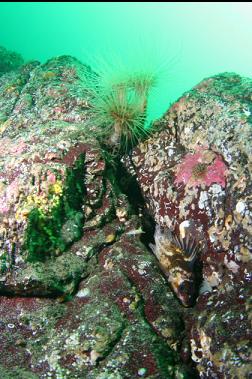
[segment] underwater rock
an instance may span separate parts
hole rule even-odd
[[[190,237],[200,250],[198,270],[202,264],[203,285],[195,307],[183,308],[161,273],[155,257],[146,246],[152,236],[143,228],[146,212],[143,201],[138,204],[138,189],[136,184],[127,189],[129,179],[121,166],[116,169],[114,159],[99,143],[99,131],[90,122],[90,92],[86,87],[86,80],[94,75],[89,67],[68,55],[51,59],[43,65],[38,62],[31,62],[0,76],[0,254],[0,365],[2,378],[80,378],[95,379],[148,377],[157,379],[198,377],[192,365],[197,365],[201,377],[243,377],[248,377],[249,357],[248,300],[251,266],[251,180],[251,81],[232,74],[222,74],[204,81],[174,104],[157,126],[157,132],[138,146],[124,162],[137,179],[150,213],[163,232],[169,228],[181,239]],[[225,325],[231,330],[227,336]]]
[[[239,346],[237,352],[232,351],[236,333],[231,334],[230,339],[223,333],[218,341],[219,328],[222,318],[225,325],[225,311],[235,312],[234,325],[243,325],[245,321],[239,321],[238,312],[245,320],[248,316],[248,310],[236,295],[230,295],[240,291],[247,295],[246,286],[251,286],[252,216],[251,191],[252,123],[252,80],[234,74],[224,73],[205,80],[183,96],[171,107],[161,120],[156,123],[157,131],[147,140],[134,149],[131,157],[122,159],[129,171],[136,177],[150,213],[164,232],[169,228],[178,239],[185,239],[197,244],[200,251],[198,261],[198,274],[203,281],[201,289],[216,307],[211,306],[211,312],[207,312],[208,306],[203,302],[204,295],[198,297],[194,320],[189,331],[191,341],[192,357],[199,365],[200,377],[225,378],[249,377],[247,366],[248,337],[247,332],[242,332],[239,337]],[[237,354],[241,355],[234,370],[232,360]],[[199,356],[196,352],[198,348],[205,351]],[[211,335],[207,328],[209,324],[213,330]],[[215,317],[219,322],[211,322]],[[226,350],[226,358],[221,356]],[[201,314],[205,318],[200,322]]]
[[[5,48],[2,46],[0,46],[0,76],[5,73],[16,70],[17,69],[24,63],[23,59],[21,55],[15,52],[9,51]]]
[[[191,344],[192,359],[197,363],[197,367],[201,378],[250,378],[251,374],[251,345],[252,335],[250,315],[251,315],[251,285],[246,277],[240,277],[240,282],[231,285],[227,282],[226,288],[220,291],[216,290],[200,295],[192,316],[187,319],[187,327],[190,338]]]
[[[90,95],[86,88],[86,82],[91,75],[91,69],[74,58],[67,56],[63,56],[51,59],[42,65],[36,61],[25,64],[18,70],[2,76],[0,80],[0,92],[1,96],[0,105],[0,111],[8,118],[1,124],[0,131],[7,129],[4,135],[10,137],[19,134],[21,130],[28,129],[33,125],[44,124],[50,121],[62,121],[74,123],[82,123],[88,118],[88,102]]]
[[[3,379],[17,375],[21,378],[31,377],[40,378],[47,376],[58,378],[106,378],[116,374],[120,378],[139,378],[139,372],[145,372],[145,377],[162,378],[191,378],[191,372],[182,364],[176,351],[176,344],[180,343],[183,326],[180,306],[166,287],[164,280],[153,263],[153,258],[137,238],[130,235],[103,249],[96,267],[93,262],[92,271],[87,278],[80,283],[76,294],[71,300],[61,296],[56,300],[37,298],[0,297],[1,327],[0,348],[0,366],[5,374]],[[107,237],[117,229],[116,222],[105,227],[102,233]],[[93,246],[100,241],[101,235],[93,234]]]
[[[0,287],[1,293],[20,294],[25,290],[27,294],[41,296],[55,293],[64,292],[64,282],[76,281],[85,267],[84,259],[72,254],[70,250],[62,256],[72,243],[81,238],[84,219],[83,209],[85,198],[85,191],[89,188],[85,184],[85,172],[92,171],[90,156],[96,157],[97,153],[94,142],[84,137],[80,127],[72,124],[68,126],[64,122],[52,123],[33,126],[22,131],[21,135],[13,137],[6,136],[7,129],[2,138],[1,159],[0,220],[1,245],[0,268],[1,278]],[[51,259],[53,263],[48,264]]]
[[[51,377],[61,379],[85,377],[91,379],[114,377],[119,378],[131,378],[146,377],[163,379],[192,377],[191,361],[186,366],[180,358],[180,349],[184,338],[183,308],[166,285],[153,257],[140,239],[142,233],[140,216],[118,184],[113,159],[100,146],[96,137],[95,128],[85,123],[89,118],[89,94],[84,86],[90,69],[72,57],[65,56],[52,59],[43,65],[38,62],[31,62],[0,78],[0,195],[0,360],[1,378],[36,378]]]
[[[113,197],[111,188],[105,189],[106,180],[104,176],[105,164],[96,140],[85,127],[84,121],[87,117],[87,102],[88,96],[85,91],[84,83],[90,69],[73,58],[65,56],[52,59],[42,66],[37,61],[22,66],[18,71],[1,76],[0,89],[0,113],[4,115],[0,127],[1,139],[0,160],[0,290],[3,294],[45,296],[73,291],[85,272],[87,256],[74,254],[68,248],[82,237],[84,220],[92,215],[87,216],[85,210],[90,202],[90,193],[98,200],[102,193],[104,199]],[[106,204],[102,210],[108,209],[108,219],[111,214],[112,205]],[[100,184],[96,191],[92,182]],[[55,107],[60,111],[55,113]],[[95,215],[98,219],[98,210]]]

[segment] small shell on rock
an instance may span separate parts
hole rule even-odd
[[[115,237],[115,234],[111,233],[112,234],[107,235],[105,239],[105,242],[108,243],[112,243],[115,239],[116,235]]]
[[[127,219],[127,210],[124,208],[117,208],[116,211],[116,215],[118,218],[120,222],[125,222]]]
[[[239,201],[236,205],[236,212],[242,214],[244,213],[246,206],[246,205],[243,201]]]

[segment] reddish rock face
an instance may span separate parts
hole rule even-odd
[[[160,122],[158,131],[134,149],[126,164],[136,176],[150,214],[165,234],[172,231],[172,248],[165,276],[176,291],[172,291],[157,265],[157,260],[141,241],[140,236],[150,241],[153,236],[143,229],[143,204],[134,199],[136,187],[128,195],[113,165],[115,161],[101,147],[95,125],[85,124],[89,117],[89,95],[84,85],[91,69],[73,58],[65,56],[52,59],[43,65],[33,62],[0,78],[0,293],[0,368],[3,379],[12,377],[37,379],[41,377],[103,379],[150,377],[159,379],[176,378],[187,379],[197,376],[191,368],[193,359],[201,378],[249,378],[249,303],[247,299],[251,280],[251,129],[251,82],[236,75],[223,74],[204,81],[174,104]],[[187,302],[182,295],[183,275],[187,269],[192,273],[193,283],[199,290],[198,276],[204,281],[196,305],[187,303],[191,289],[187,290]],[[190,259],[197,248],[197,265],[192,267]],[[175,293],[184,305],[192,306],[186,309],[178,302]]]
[[[170,267],[164,273],[174,288],[173,272],[176,271],[176,281],[182,280],[187,258],[181,247],[188,240],[188,245],[197,244],[199,251],[196,273],[202,282],[200,292],[210,293],[214,291],[213,297],[217,299],[222,294],[226,294],[220,303],[216,300],[220,307],[212,311],[211,316],[205,313],[206,324],[211,317],[220,317],[227,307],[231,312],[234,306],[239,307],[239,297],[234,297],[235,305],[229,295],[233,288],[241,291],[250,284],[251,260],[252,211],[251,200],[251,148],[252,144],[251,103],[252,81],[232,74],[222,74],[206,80],[189,92],[171,107],[157,126],[158,131],[133,151],[131,160],[125,159],[125,164],[136,176],[149,210],[155,222],[167,234],[170,230],[177,240],[181,240],[183,244],[176,248],[168,248],[157,254],[163,268]],[[217,330],[212,341],[202,326],[199,321],[195,326],[192,322],[191,346],[195,353],[192,358],[199,364],[199,372],[203,378],[206,371],[209,378],[221,373],[226,377],[234,378],[248,375],[246,358],[236,372],[231,370],[231,361],[226,360],[224,364],[220,364],[210,353],[203,357],[201,348],[207,352],[217,335]],[[194,322],[206,308],[202,296],[198,297]],[[221,350],[225,346],[226,355],[231,354],[232,346],[224,334],[219,342]],[[240,338],[246,351],[247,341],[245,335]],[[184,295],[175,290],[179,298]]]
[[[192,358],[197,364],[198,370],[202,378],[214,377],[223,378],[249,378],[251,374],[251,348],[250,343],[252,336],[251,327],[249,319],[249,313],[251,313],[251,306],[249,302],[251,283],[243,277],[239,276],[239,281],[233,280],[231,286],[229,280],[229,291],[227,287],[200,295],[191,319],[187,320],[189,333],[191,344]]]
[[[142,222],[137,210],[122,191],[113,165],[115,161],[100,146],[95,125],[85,124],[89,116],[88,94],[84,85],[91,69],[72,58],[66,56],[53,59],[42,65],[35,61],[10,74],[2,76],[0,82],[0,290],[0,362],[1,378],[85,378],[90,379],[151,377],[156,378],[179,377],[185,379],[191,374],[190,363],[188,370],[179,358],[179,351],[183,334],[182,308],[167,286],[154,258],[140,239],[142,232]]]

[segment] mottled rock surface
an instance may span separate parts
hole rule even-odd
[[[188,377],[174,349],[177,342],[181,339],[182,321],[178,306],[171,293],[167,292],[166,285],[154,264],[152,258],[140,242],[130,240],[118,241],[112,246],[103,251],[97,263],[92,263],[93,271],[79,286],[78,291],[72,300],[64,302],[64,298],[60,297],[56,300],[32,298],[11,298],[1,297],[0,305],[1,315],[1,326],[0,363],[6,371],[6,377],[16,374],[25,379],[27,374],[32,372],[35,378],[44,378],[51,374],[52,378],[106,378],[110,377],[125,378],[134,378],[141,377],[138,372],[144,371],[144,377],[163,378]],[[101,237],[95,236],[97,241]]]
[[[18,69],[24,62],[22,56],[19,54],[15,52],[9,51],[5,48],[2,46],[0,46],[0,76],[5,73]]]
[[[203,81],[177,101],[157,124],[157,131],[146,141],[135,148],[131,157],[124,160],[128,168],[137,179],[150,212],[158,225],[165,229],[170,228],[178,238],[188,238],[190,242],[198,244],[200,251],[198,262],[202,270],[202,287],[195,308],[187,314],[187,331],[190,341],[193,359],[202,378],[251,378],[251,305],[248,298],[251,290],[252,212],[251,192],[252,122],[252,80],[241,77],[235,74],[224,73]]]
[[[249,378],[251,362],[251,306],[249,299],[251,287],[251,173],[252,81],[233,74],[223,74],[205,80],[177,101],[156,125],[156,132],[123,160],[130,175],[99,143],[95,126],[89,123],[90,109],[87,82],[94,74],[89,67],[68,56],[54,58],[42,65],[38,62],[30,62],[18,68],[21,63],[16,54],[16,64],[2,69],[0,80],[0,347],[1,379],[47,378],[130,379],[145,377],[159,379],[196,378],[195,365],[201,378]],[[169,228],[180,238],[187,236],[198,245],[200,252],[196,268],[203,284],[195,305],[185,309],[178,301],[158,267],[156,259],[147,246],[153,240],[154,222],[164,229]]]
[[[1,135],[0,158],[0,358],[1,379],[52,378],[62,379],[69,378],[110,379],[147,377],[158,379],[195,377],[184,336],[183,308],[174,296],[162,275],[153,256],[140,238],[143,218],[135,194],[127,195],[125,188],[128,179],[125,172],[124,186],[119,182],[113,160],[100,146],[95,136],[95,126],[87,125],[89,117],[89,94],[86,88],[86,81],[90,74],[90,68],[71,57],[64,56],[53,59],[42,65],[38,62],[31,62],[0,77],[0,131]]]
[[[45,296],[73,290],[85,271],[85,259],[69,251],[62,255],[74,241],[80,239],[85,218],[84,207],[88,205],[89,192],[94,185],[89,178],[96,178],[95,183],[100,183],[105,166],[95,139],[87,135],[83,122],[87,119],[87,94],[84,88],[88,68],[73,58],[69,57],[58,57],[42,66],[35,62],[28,64],[14,73],[15,79],[12,83],[14,93],[6,93],[9,83],[9,76],[1,76],[1,107],[5,112],[7,120],[3,122],[0,129],[2,134],[0,152],[1,162],[0,181],[0,224],[1,246],[0,268],[1,276],[0,288],[1,292],[15,295],[20,294]],[[113,196],[109,188],[106,196]],[[105,180],[98,190],[102,191]]]

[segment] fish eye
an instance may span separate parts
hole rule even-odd
[[[191,282],[185,281],[183,282],[179,285],[179,291],[181,291],[183,293],[187,293],[189,295],[192,291],[193,293],[193,284]]]
[[[184,291],[186,288],[185,282],[181,283],[179,286],[179,290],[180,290]]]

